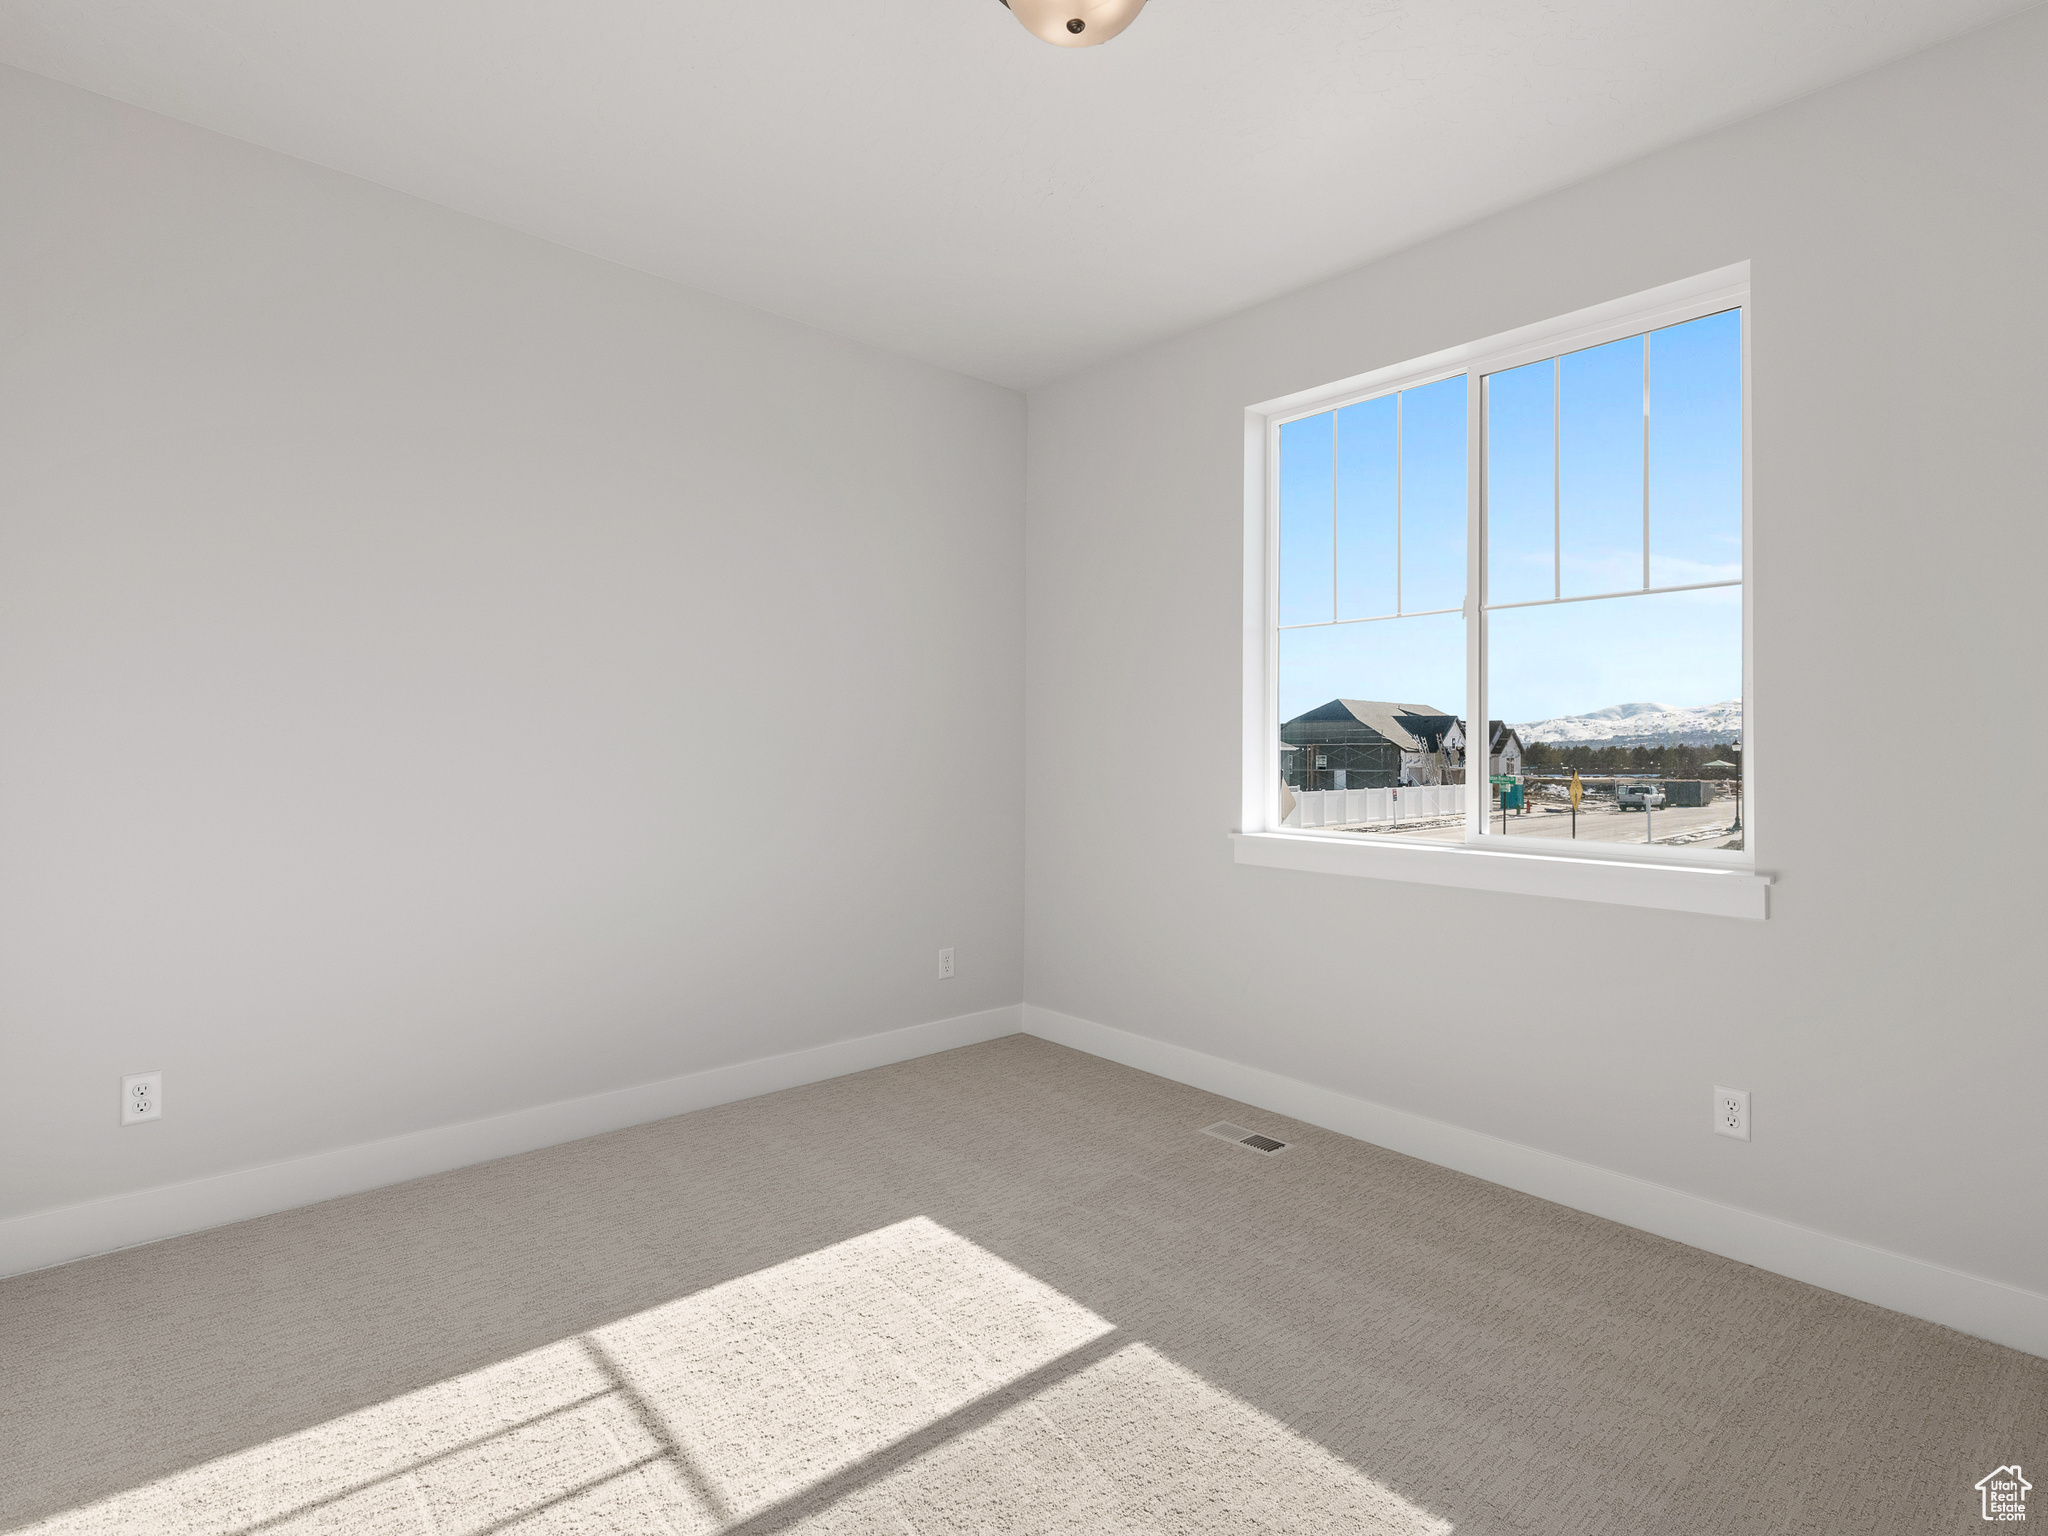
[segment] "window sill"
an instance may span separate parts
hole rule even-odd
[[[1231,833],[1235,863],[1247,865],[1663,909],[1755,920],[1765,919],[1771,877],[1740,869],[1695,867],[1558,856],[1436,844],[1356,841],[1286,832]]]

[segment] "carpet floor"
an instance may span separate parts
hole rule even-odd
[[[1928,1534],[1982,1529],[1976,1480],[2048,1452],[2047,1362],[1031,1038],[1016,1036],[0,1282],[0,1529],[54,1536],[484,1536],[488,1533],[1382,1533],[1386,1536],[1642,1536],[1643,1532]],[[1199,1133],[1225,1118],[1292,1143],[1272,1157]]]

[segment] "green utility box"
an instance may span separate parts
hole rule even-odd
[[[1689,780],[1665,780],[1661,785],[1667,807],[1703,807],[1711,803],[1714,795],[1714,786],[1711,781]]]
[[[1524,803],[1524,793],[1523,786],[1519,784],[1510,784],[1502,787],[1501,794],[1503,807],[1508,810],[1520,810]]]

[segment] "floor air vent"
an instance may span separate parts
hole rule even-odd
[[[1246,1147],[1263,1155],[1271,1156],[1285,1150],[1290,1144],[1275,1139],[1227,1122],[1220,1122],[1203,1129],[1204,1133]]]

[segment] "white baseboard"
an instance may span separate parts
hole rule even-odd
[[[1799,1280],[2027,1352],[2048,1357],[2048,1296],[1808,1228],[1613,1171],[1091,1021],[1026,1003],[1023,1030],[1033,1035]]]
[[[1017,1004],[830,1044],[194,1180],[0,1220],[0,1276],[19,1273],[341,1196],[1016,1033],[1022,1021]]]

